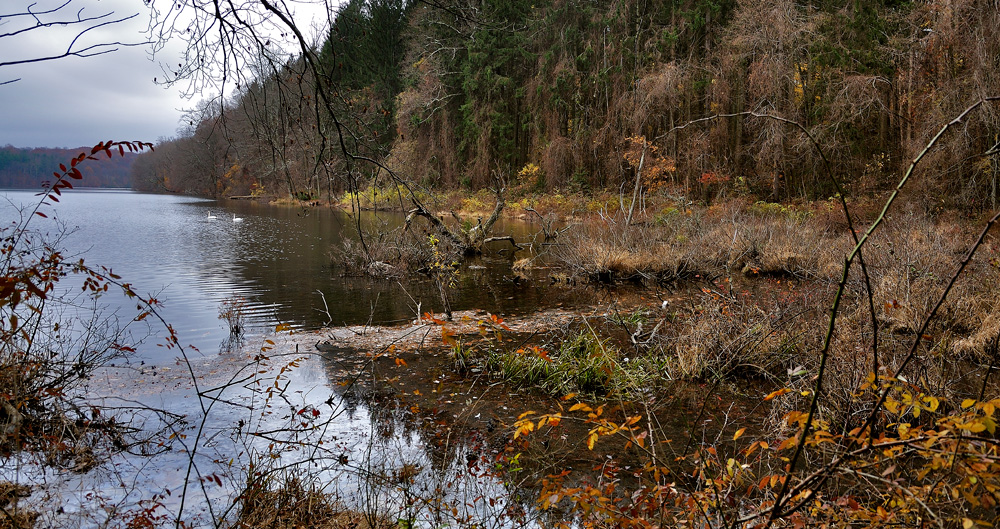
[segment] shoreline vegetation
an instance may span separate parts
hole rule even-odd
[[[823,394],[811,422],[814,431],[803,444],[813,466],[844,464],[836,447],[857,443],[850,467],[867,469],[830,475],[826,494],[816,494],[807,514],[789,514],[790,523],[920,524],[925,517],[970,526],[993,524],[994,411],[998,398],[996,337],[1000,294],[1000,243],[990,234],[954,286],[948,284],[983,222],[952,211],[930,210],[918,201],[895,206],[886,228],[872,237],[866,259],[873,290],[869,304],[864,279],[857,273],[847,279],[828,358],[818,355],[844,260],[854,243],[835,200],[795,204],[737,201],[708,206],[651,200],[630,225],[614,214],[616,198],[610,195],[587,220],[581,219],[550,248],[544,274],[560,273],[587,282],[641,287],[611,306],[510,319],[482,313],[458,313],[450,320],[429,314],[412,324],[424,329],[415,341],[402,338],[413,326],[356,331],[356,338],[335,346],[379,358],[371,370],[372,395],[456,432],[490,432],[490,447],[497,460],[515,461],[516,475],[537,495],[538,523],[557,526],[572,519],[605,526],[723,524],[728,514],[771,499],[782,486],[782,468],[800,435],[824,361]],[[482,380],[502,386],[505,399],[483,399],[469,410],[447,398]],[[858,227],[877,219],[880,204],[874,196],[850,203]],[[860,437],[843,429],[875,409],[877,436]],[[946,287],[952,292],[929,328],[922,321]],[[469,419],[474,411],[504,407],[513,397],[522,407]],[[943,463],[937,458],[952,450],[963,462]],[[531,265],[513,266],[530,279]],[[877,444],[908,449],[864,449]]]
[[[569,210],[573,226],[546,250],[546,271],[592,283],[640,286],[630,303],[604,308],[603,315],[570,317],[558,331],[538,332],[508,348],[492,333],[523,335],[492,315],[476,318],[481,342],[449,329],[454,324],[441,318],[442,341],[458,380],[477,372],[536,396],[538,406],[503,424],[514,434],[495,450],[516,450],[523,468],[531,468],[543,510],[561,508],[594,524],[615,526],[649,522],[652,512],[637,515],[635,509],[653,508],[661,523],[726,524],[726,511],[715,503],[725,496],[737,511],[774,496],[783,487],[782,467],[799,444],[815,466],[847,464],[823,444],[910,446],[850,463],[880,470],[875,474],[852,471],[829,476],[825,497],[810,489],[798,494],[815,495],[808,514],[789,514],[792,523],[919,523],[926,517],[969,527],[993,525],[993,480],[993,411],[1000,393],[996,377],[1000,274],[1000,244],[990,231],[959,275],[954,271],[973,246],[985,219],[915,200],[898,202],[866,247],[867,280],[857,271],[846,278],[837,296],[845,257],[855,244],[837,199],[794,203],[734,200],[705,206],[669,197],[647,198],[641,211],[626,223],[622,197],[609,194],[601,198],[579,196],[550,203],[508,203],[505,212],[514,217],[519,208],[558,226]],[[602,476],[568,478],[548,461],[578,458],[605,437],[616,438],[590,460],[596,470],[608,456],[620,467]],[[676,424],[676,404],[694,385],[703,417],[719,420],[715,428]],[[859,233],[878,218],[885,197],[867,196],[848,202]],[[988,474],[939,473],[939,441]],[[485,194],[450,199],[456,224],[489,210]],[[679,498],[716,505],[713,520],[693,521]],[[723,393],[729,406],[758,402],[742,414],[704,411]],[[587,425],[557,451],[552,438],[567,439],[558,424],[574,420]],[[843,430],[866,415],[879,440]],[[840,297],[838,326],[823,342],[832,299]],[[673,447],[668,458],[650,451],[653,439]],[[802,431],[811,405],[811,433],[797,444]],[[686,471],[698,476],[681,487],[675,480]],[[823,381],[822,398],[812,404],[818,378]],[[530,278],[530,263],[513,266]],[[530,434],[546,430],[541,445]],[[906,477],[894,477],[900,466],[907,468]],[[686,439],[684,451],[675,448],[679,438]],[[934,308],[945,291],[948,301]],[[655,479],[648,472],[674,476]]]
[[[414,276],[433,283],[442,313],[414,310],[414,323],[392,328],[328,329],[340,338],[306,344],[323,352],[343,393],[310,403],[287,382],[303,365],[269,337],[261,345],[245,341],[237,303],[224,310],[241,375],[206,388],[168,321],[163,346],[178,353],[178,373],[189,375],[201,422],[150,408],[99,408],[84,399],[87,379],[109,361],[135,352],[121,331],[133,322],[157,321],[159,300],[142,297],[110,270],[68,261],[50,234],[22,222],[0,230],[0,455],[33,453],[47,467],[86,474],[104,453],[180,451],[187,456],[182,488],[143,498],[128,512],[106,503],[107,523],[131,527],[186,526],[185,502],[200,494],[216,527],[363,524],[373,528],[458,527],[651,528],[900,527],[973,529],[1000,525],[1000,244],[993,225],[1000,220],[999,10],[980,0],[897,2],[754,0],[420,3],[395,0],[348,0],[328,14],[328,32],[307,43],[284,3],[246,1],[222,10],[184,1],[150,23],[150,39],[181,38],[183,61],[163,72],[168,82],[233,88],[197,103],[176,135],[135,158],[130,167],[133,189],[214,197],[275,197],[284,205],[388,211],[404,218],[401,226],[367,232],[356,222],[358,240],[330,250],[338,271],[392,282]],[[450,303],[469,257],[502,252],[512,269],[501,281],[550,283],[548,288],[600,289],[608,303],[520,317],[453,310]],[[59,307],[92,303],[112,288],[135,301],[137,314],[84,323],[83,337],[68,338]],[[84,177],[77,165],[152,148],[149,143],[101,143],[58,168],[39,205],[50,206]],[[249,465],[202,474],[199,456],[224,431],[254,446]],[[207,419],[230,390],[249,392],[251,413],[282,421],[259,429],[242,421],[211,433]],[[349,456],[330,429],[363,402],[369,407],[372,439],[362,457]],[[0,485],[0,529],[39,523],[16,485]],[[397,437],[425,459],[386,463],[378,441]],[[530,242],[503,234],[502,216],[522,216],[538,227]],[[52,299],[53,286],[69,273],[85,277],[83,297]],[[349,507],[331,488],[332,469],[359,479]],[[293,42],[302,55],[277,53],[265,26]],[[215,511],[210,499],[225,478],[234,496]]]
[[[368,244],[334,249],[333,260],[344,271],[388,279],[418,272],[438,283],[445,307],[464,253],[441,234],[448,229],[460,244],[492,213],[535,221],[540,244],[511,257],[511,277],[552,283],[550,288],[611,288],[615,302],[510,318],[476,311],[415,314],[412,324],[320,331],[341,338],[314,344],[335,363],[357,359],[337,380],[362,401],[413,426],[448,460],[471,445],[482,458],[468,463],[481,477],[508,484],[510,511],[490,514],[496,523],[693,526],[729,524],[736,513],[768,508],[788,482],[790,454],[800,449],[805,475],[792,485],[797,501],[809,500],[810,508],[780,515],[781,523],[918,524],[927,517],[949,525],[993,525],[998,484],[994,418],[1000,392],[997,374],[1000,315],[1000,242],[988,228],[976,244],[984,219],[903,197],[866,244],[866,277],[857,270],[842,278],[844,260],[856,243],[836,196],[823,201],[776,203],[747,198],[701,204],[666,194],[645,194],[634,211],[623,194],[523,195],[498,207],[496,191],[423,198],[443,225],[397,230]],[[240,523],[293,527],[309,517],[329,527],[363,523],[371,527],[410,527],[413,522],[448,519],[454,527],[482,522],[447,512],[458,504],[445,490],[419,490],[419,468],[404,465],[372,477],[371,489],[409,502],[404,518],[349,507],[308,474],[259,468],[249,475],[233,507]],[[848,199],[857,234],[879,219],[885,195]],[[15,502],[25,491],[11,484],[3,505],[10,527],[28,526],[40,515]],[[162,522],[170,516],[154,504],[133,519]],[[398,200],[372,203],[372,209],[406,215]],[[833,298],[839,300],[837,326],[824,337]],[[319,204],[278,203],[278,207],[327,207]],[[331,206],[361,204],[356,195]]]

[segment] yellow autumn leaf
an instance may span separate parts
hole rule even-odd
[[[986,430],[986,425],[980,422],[976,422],[972,423],[968,423],[960,426],[965,429],[973,433],[978,433],[982,432]]]
[[[535,427],[534,423],[529,419],[525,419],[514,423],[517,429],[513,437],[515,439],[522,435],[526,435],[533,431]]]
[[[739,428],[735,433],[733,439],[734,441],[738,439],[738,438],[742,436],[746,429],[747,428]]]
[[[962,402],[961,407],[964,409],[966,409],[974,405],[975,405],[976,401],[973,399],[966,399]]]

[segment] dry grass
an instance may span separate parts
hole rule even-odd
[[[380,279],[393,279],[402,277],[418,268],[425,266],[431,260],[431,253],[425,241],[418,241],[413,233],[400,228],[375,231],[365,234],[364,245],[360,241],[344,237],[342,245],[331,250],[331,261],[341,269],[345,275],[356,276],[368,276]]]
[[[790,304],[779,306],[769,304],[747,292],[730,295],[707,289],[693,301],[690,313],[676,320],[674,325],[658,341],[656,348],[665,356],[673,378],[690,379],[722,378],[727,379],[752,377],[781,378],[804,351],[809,337],[803,330],[803,307]]]
[[[0,482],[0,529],[28,529],[34,527],[39,514],[36,512],[18,505],[20,499],[26,497],[30,494],[30,490],[27,486],[6,482]]]
[[[699,275],[786,275],[804,278],[831,280],[836,279],[842,255],[849,249],[850,240],[846,233],[836,233],[812,221],[809,210],[797,210],[775,204],[770,207],[733,203],[728,205],[699,208],[667,206],[654,215],[648,215],[640,222],[626,227],[621,216],[607,216],[569,234],[566,245],[556,252],[556,259],[573,272],[587,277],[607,279],[641,277],[671,280]]]
[[[625,229],[621,216],[606,216],[564,238],[554,257],[571,273],[604,282],[629,278],[670,282],[680,279],[709,280],[710,291],[693,295],[690,310],[680,311],[670,325],[661,328],[655,346],[667,360],[673,377],[700,379],[711,376],[735,378],[765,374],[778,385],[807,390],[817,372],[823,339],[829,324],[829,307],[853,241],[843,221],[837,221],[837,210],[828,202],[800,206],[735,202],[713,207],[665,207]],[[977,396],[980,388],[967,374],[993,361],[1000,328],[1000,242],[989,236],[952,290],[925,336],[915,336],[981,228],[966,219],[947,215],[931,216],[918,204],[898,206],[867,244],[864,255],[870,278],[878,332],[878,375],[888,375],[897,371],[915,339],[921,341],[917,357],[902,374],[910,381],[933,394],[950,398]],[[838,317],[825,382],[828,397],[822,402],[825,417],[838,421],[866,410],[852,409],[857,390],[877,364],[871,350],[875,339],[865,283],[855,261]],[[795,298],[781,292],[789,283],[810,294]],[[804,404],[790,397],[776,411],[797,406]],[[872,219],[874,207],[863,207],[859,218]],[[868,226],[858,221],[859,232]]]
[[[238,528],[252,528],[265,527],[277,529],[296,529],[306,527],[313,529],[372,529],[365,516],[360,513],[343,508],[328,494],[293,478],[287,478],[276,487],[272,487],[260,481],[251,481],[239,499],[240,509],[234,526]]]

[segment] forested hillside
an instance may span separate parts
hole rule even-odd
[[[257,192],[280,196],[324,197],[355,185],[363,187],[390,168],[407,181],[428,186],[486,187],[495,175],[533,190],[615,188],[633,181],[641,165],[644,185],[701,200],[741,193],[769,200],[827,197],[834,189],[820,173],[822,156],[812,143],[813,138],[851,193],[891,189],[896,176],[943,125],[980,97],[1000,93],[1000,10],[994,2],[977,0],[894,1],[686,0],[494,0],[421,3],[398,0],[353,0],[341,6],[327,40],[313,54],[315,65],[301,58],[279,62],[263,51],[256,79],[227,102],[203,103],[183,135],[141,157],[133,176],[137,188],[188,192],[216,196]],[[927,160],[917,188],[934,198],[973,206],[996,204],[1000,114],[992,107],[967,119],[960,134],[946,138]]]
[[[53,179],[53,169],[84,151],[84,148],[71,149],[43,148],[25,149],[8,146],[0,148],[0,188],[39,189],[44,181]],[[130,187],[131,183],[130,170],[136,155],[129,153],[127,155],[104,160],[91,166],[78,185],[85,187]]]

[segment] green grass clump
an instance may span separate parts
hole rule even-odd
[[[550,351],[537,346],[508,350],[492,349],[487,356],[487,367],[495,375],[513,384],[523,387],[531,387],[556,395],[572,393],[582,393],[594,395],[631,395],[640,393],[649,387],[657,370],[649,358],[632,359],[626,356],[607,339],[598,338],[592,330],[584,330],[560,342],[556,351]]]

